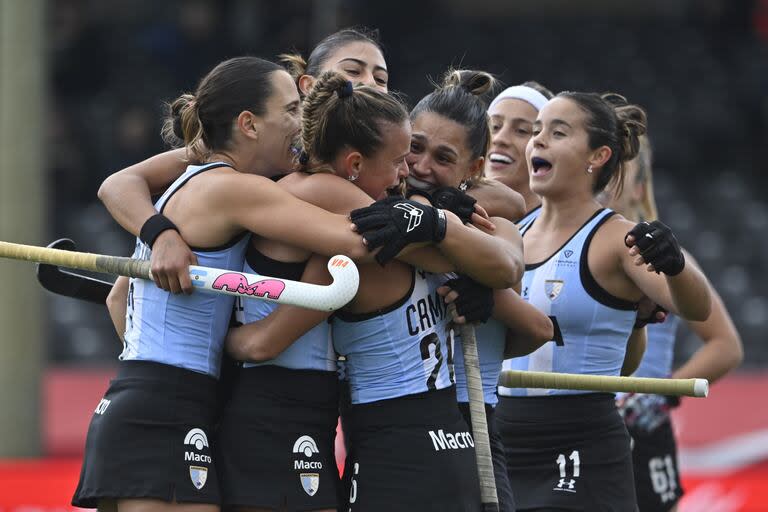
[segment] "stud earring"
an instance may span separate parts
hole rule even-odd
[[[466,192],[466,191],[468,188],[468,182],[469,181],[465,180],[460,183],[459,188],[462,192]]]
[[[353,182],[357,180],[358,178],[358,176],[356,175],[351,175],[347,177],[350,182]]]
[[[591,174],[593,173],[593,169],[591,164],[587,169],[587,172]]]

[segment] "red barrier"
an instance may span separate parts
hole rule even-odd
[[[0,512],[67,512],[73,510],[80,510],[70,506],[70,500],[78,482],[81,460],[73,459],[8,460],[0,460]]]
[[[718,475],[697,476],[688,474],[683,476],[683,487],[686,493],[679,506],[679,512],[768,512],[768,488],[765,484],[768,480],[768,462],[764,462],[735,472]]]

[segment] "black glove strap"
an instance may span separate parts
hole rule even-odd
[[[159,213],[149,218],[143,225],[141,228],[139,236],[140,240],[146,244],[151,249],[155,241],[160,234],[165,231],[171,229],[179,232],[177,226],[169,219],[162,214]]]

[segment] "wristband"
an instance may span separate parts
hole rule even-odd
[[[441,242],[446,237],[447,227],[447,219],[444,211],[440,209],[436,209],[437,215],[437,219],[435,227],[435,231],[434,240],[437,243]]]
[[[155,241],[160,234],[165,231],[171,229],[179,232],[177,226],[169,219],[159,212],[158,214],[151,216],[143,225],[140,230],[139,239],[151,249]]]

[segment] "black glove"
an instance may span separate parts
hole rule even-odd
[[[368,249],[373,250],[382,247],[375,259],[382,265],[393,259],[407,244],[421,242],[436,243],[442,241],[446,236],[447,223],[444,212],[433,207],[409,200],[396,197],[388,197],[378,201],[367,207],[351,211],[350,218],[357,228],[357,232],[362,234],[366,241]]]
[[[432,205],[437,208],[450,211],[458,216],[464,224],[469,223],[472,215],[475,211],[475,205],[478,201],[466,193],[456,188],[450,187],[440,187],[432,192]]]
[[[414,195],[420,195],[426,197],[434,207],[441,209],[450,211],[459,217],[465,225],[469,223],[472,215],[475,211],[475,205],[478,201],[466,193],[454,187],[439,187],[428,192],[417,189],[408,189],[405,196],[409,198]]]
[[[618,401],[618,409],[620,414],[624,419],[626,425],[636,433],[647,435],[651,434],[662,425],[669,421],[669,411],[673,408],[678,406],[680,402],[679,397],[669,397],[661,395],[630,393]]]
[[[669,227],[657,220],[650,223],[643,222],[636,225],[626,236],[632,235],[642,256],[646,263],[652,264],[657,273],[662,272],[669,276],[676,276],[684,269],[685,259],[677,240]]]
[[[481,284],[466,276],[460,276],[446,282],[444,285],[457,292],[458,296],[454,302],[458,316],[464,316],[468,323],[474,323],[479,322],[484,323],[491,317],[494,306],[493,290]]]

